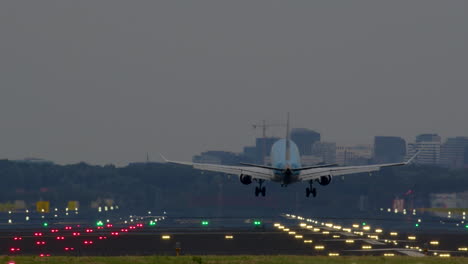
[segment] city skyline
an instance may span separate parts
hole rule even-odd
[[[158,162],[162,161],[160,157],[161,152],[147,151],[141,153],[140,159],[130,160],[128,162],[116,163],[110,162],[102,164],[94,163],[84,160],[73,162],[65,163],[42,156],[35,156],[33,155],[21,157],[0,157],[0,159],[4,159],[33,162],[50,161],[59,164],[73,164],[81,162],[85,162],[90,164],[101,165],[111,164],[123,166],[136,162],[146,162],[144,161]],[[450,137],[442,137],[437,133],[423,133],[415,135],[410,139],[397,135],[374,135],[371,142],[358,142],[360,143],[352,142],[342,143],[331,140],[327,140],[327,137],[320,133],[318,136],[323,138],[317,142],[326,143],[332,143],[336,145],[338,152],[338,148],[362,146],[367,146],[374,147],[374,141],[376,137],[391,137],[402,138],[406,143],[405,147],[408,148],[417,141],[417,136],[433,134],[439,136],[441,146],[450,140],[461,138],[468,138],[468,136],[461,135]],[[240,154],[245,154],[245,147],[255,147],[255,141],[262,139],[262,136],[255,136],[251,144],[239,145],[237,150],[225,149],[221,148],[205,149],[197,151],[191,154],[190,158],[186,160],[192,160],[193,157],[204,153],[205,152],[226,152]],[[277,139],[284,138],[284,136],[267,135],[266,139]],[[298,129],[302,130],[306,129],[310,131],[317,132],[318,131],[301,127],[299,128],[292,128],[291,131]],[[265,154],[269,157],[269,149],[267,149]],[[271,145],[274,141],[267,144]]]
[[[344,144],[372,142],[374,135],[398,135],[408,140],[421,133],[439,133],[443,138],[468,135],[468,124],[465,120],[468,94],[467,10],[465,2],[421,0],[406,2],[343,1],[339,4],[332,2],[237,1],[233,2],[199,1],[191,3],[174,1],[137,3],[124,1],[90,1],[59,2],[45,0],[25,4],[18,1],[0,2],[0,30],[2,34],[0,70],[0,121],[1,127],[0,158],[18,159],[26,157],[38,157],[65,164],[83,161],[92,164],[124,164],[145,159],[147,152],[154,161],[159,153],[178,160],[190,160],[192,155],[209,149],[224,149],[239,152],[242,146],[251,145],[260,132],[250,127],[262,120],[283,122],[290,111],[292,126],[312,128],[324,135],[322,140]],[[277,135],[282,136],[284,132],[278,128]]]

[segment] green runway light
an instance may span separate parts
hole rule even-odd
[[[419,227],[419,224],[417,223],[416,222],[415,227]]]
[[[208,221],[202,221],[201,224],[202,226],[206,226],[210,224],[209,223]]]
[[[101,221],[97,221],[96,226],[102,226],[105,224]]]
[[[468,229],[468,225],[467,225],[464,227]]]
[[[261,225],[261,221],[255,221],[252,223],[256,226],[257,226]]]
[[[156,222],[154,221],[150,221],[149,224],[151,226],[155,226],[156,224]]]
[[[362,225],[365,226],[367,225],[366,222],[363,222]]]
[[[46,222],[44,222],[43,225],[43,227],[48,227],[48,223]]]

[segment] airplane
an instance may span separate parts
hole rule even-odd
[[[416,154],[405,162],[369,165],[336,167],[337,164],[328,164],[302,167],[300,155],[297,145],[290,139],[289,130],[289,116],[288,114],[286,133],[286,137],[277,141],[272,145],[270,154],[271,162],[271,166],[258,164],[242,163],[238,166],[221,165],[167,160],[162,154],[162,159],[168,163],[190,166],[198,170],[219,172],[227,174],[238,175],[241,183],[247,185],[251,184],[255,181],[259,184],[255,189],[255,196],[266,196],[266,189],[263,185],[266,181],[270,181],[279,183],[284,187],[290,184],[298,182],[306,182],[310,185],[306,189],[306,197],[312,196],[317,197],[317,190],[313,185],[314,181],[323,186],[330,184],[333,177],[359,173],[371,173],[379,170],[384,167],[402,166],[407,165],[413,161],[419,153]]]

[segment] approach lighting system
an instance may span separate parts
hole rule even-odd
[[[205,220],[204,219],[201,223],[202,226],[208,226],[209,225],[209,221]]]

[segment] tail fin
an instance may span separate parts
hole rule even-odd
[[[289,111],[287,114],[287,119],[286,136],[286,145],[285,152],[286,150],[285,157],[286,161],[289,161],[290,159],[290,128],[289,115]]]

